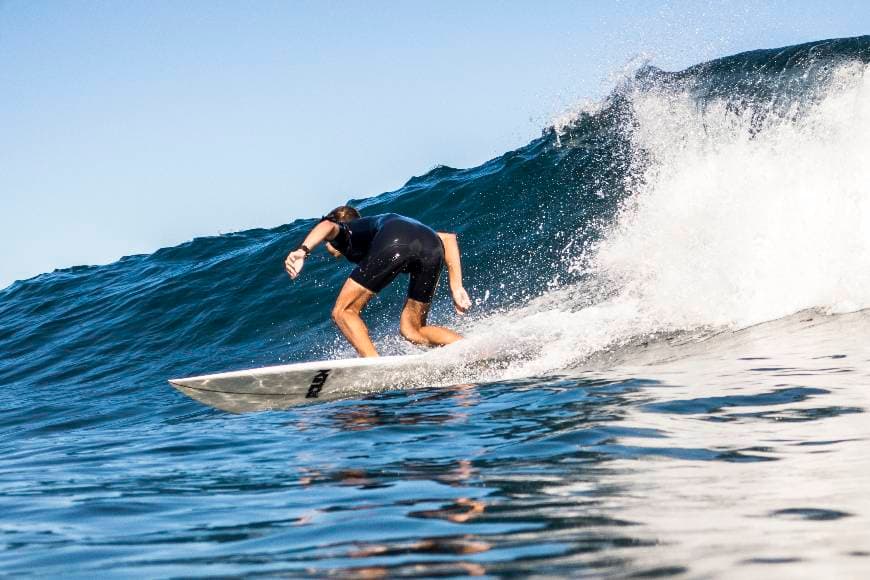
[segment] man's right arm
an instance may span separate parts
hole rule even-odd
[[[317,224],[309,233],[297,249],[290,252],[285,259],[285,269],[292,279],[295,279],[301,271],[304,264],[304,260],[310,252],[314,250],[316,246],[325,240],[332,240],[339,234],[339,226],[333,222],[325,220]]]

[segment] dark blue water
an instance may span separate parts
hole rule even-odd
[[[589,576],[864,576],[870,569],[870,457],[865,413],[870,372],[870,303],[869,176],[863,166],[870,148],[870,89],[865,81],[870,36],[740,54],[671,74],[646,65],[617,85],[609,97],[523,147],[472,169],[437,168],[396,191],[352,202],[365,214],[398,212],[460,235],[466,285],[476,305],[470,317],[457,320],[443,285],[436,296],[432,320],[461,329],[470,338],[435,356],[487,355],[502,362],[465,374],[462,384],[419,387],[281,411],[233,415],[203,406],[169,387],[166,378],[280,363],[353,356],[328,319],[331,304],[350,267],[317,253],[295,283],[283,271],[283,259],[316,221],[302,218],[281,227],[205,238],[105,266],[62,269],[11,285],[0,293],[0,566],[6,574],[85,577],[298,576],[516,576],[529,574]],[[374,301],[364,314],[380,351],[387,354],[419,352],[396,337],[404,286],[397,282]]]

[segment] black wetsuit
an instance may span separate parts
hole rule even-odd
[[[444,261],[444,250],[441,240],[434,230],[411,218],[392,213],[362,218],[342,223],[336,222],[340,229],[339,234],[329,242],[350,261],[358,264],[349,277],[373,293],[378,293],[400,273],[410,273],[408,297],[419,302],[430,303],[434,294]]]

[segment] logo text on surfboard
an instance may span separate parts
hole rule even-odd
[[[319,395],[329,375],[330,370],[319,370],[313,379],[307,391],[306,398],[317,398]]]

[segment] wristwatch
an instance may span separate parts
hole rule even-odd
[[[305,258],[309,257],[311,253],[311,249],[309,249],[306,245],[302,244],[300,244],[297,248],[298,251],[298,249],[302,249],[305,253]]]

